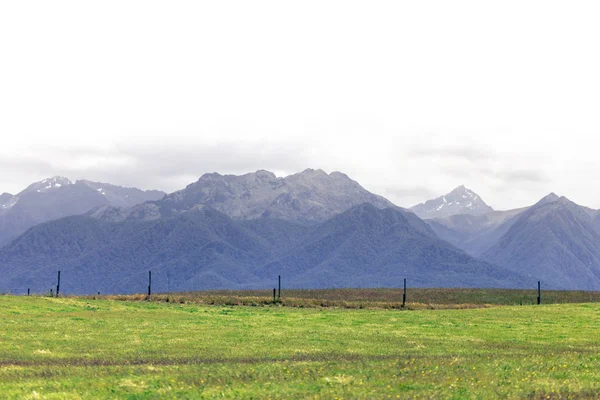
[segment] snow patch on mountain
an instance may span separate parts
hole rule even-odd
[[[22,192],[19,194],[29,193],[33,192],[42,193],[50,191],[54,189],[58,189],[64,186],[69,186],[74,184],[68,178],[57,176],[45,179],[41,181],[34,183]]]
[[[445,195],[440,197],[412,207],[411,210],[421,218],[426,219],[441,218],[459,214],[478,215],[482,215],[494,210],[484,202],[476,193],[462,185]]]
[[[4,193],[0,195],[0,214],[5,210],[10,209],[16,203],[15,196],[9,193]]]
[[[69,216],[83,214],[99,206],[108,205],[119,207],[130,207],[148,201],[160,200],[166,194],[158,191],[145,191],[134,188],[125,188],[113,185],[80,180],[73,182],[67,178],[56,176],[33,183],[16,195],[5,194],[0,197],[0,247],[37,224]]]

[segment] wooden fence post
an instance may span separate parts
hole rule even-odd
[[[148,296],[152,295],[151,294],[151,271],[149,271],[149,276],[148,291]]]
[[[281,277],[279,274],[278,279],[278,297],[280,300],[281,296]]]
[[[56,289],[56,297],[59,297],[60,285],[60,281],[61,273],[59,269],[58,273],[58,277]]]
[[[537,304],[540,305],[541,303],[541,283],[542,282],[538,281],[538,291]]]
[[[402,305],[403,309],[405,307],[406,299],[406,278],[404,278],[404,287],[403,296]]]

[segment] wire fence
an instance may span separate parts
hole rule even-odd
[[[406,278],[399,280],[399,285],[379,288],[323,288],[315,289],[287,288],[288,297],[301,298],[327,298],[339,300],[348,299],[355,301],[373,301],[374,291],[394,290],[381,298],[399,303],[403,308],[408,301],[433,303],[442,301],[459,303],[484,302],[487,298],[490,304],[542,304],[543,299],[550,303],[575,302],[580,299],[584,302],[600,301],[600,292],[566,291],[545,291],[547,297],[542,298],[542,285],[538,280],[536,288],[524,289],[490,289],[448,288],[428,289],[421,287],[410,288]],[[248,288],[206,288],[202,289],[191,286],[182,278],[174,279],[170,273],[146,271],[119,281],[120,290],[109,290],[110,286],[105,286],[106,279],[98,283],[97,289],[89,290],[94,282],[86,282],[86,286],[77,285],[70,287],[69,274],[64,274],[66,291],[62,288],[60,271],[57,271],[53,283],[49,284],[52,280],[47,276],[45,285],[32,285],[17,287],[0,287],[0,294],[22,296],[65,296],[125,295],[140,294],[146,296],[182,293],[195,294],[192,296],[209,296],[220,290],[236,297],[253,296],[270,297],[271,292],[273,301],[282,300],[282,277],[279,275],[270,280],[273,286],[266,285]],[[473,291],[480,290],[489,292],[476,295],[451,298],[453,295],[444,294],[445,298],[441,299],[439,294],[443,291],[454,291],[459,294],[460,290],[465,291]],[[514,293],[510,295],[505,294],[501,295],[491,293],[492,290],[522,292],[518,295]],[[538,297],[529,298],[535,293]],[[339,291],[335,295],[332,291]]]

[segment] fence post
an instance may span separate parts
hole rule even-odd
[[[273,288],[273,302],[277,301],[276,300],[276,288]]]
[[[27,296],[30,296],[30,288],[28,288],[27,292]]]
[[[149,276],[148,291],[148,296],[152,295],[151,294],[151,271],[149,271]]]
[[[538,281],[538,291],[537,304],[540,305],[541,303],[541,283],[542,282]]]
[[[281,296],[281,277],[279,274],[278,279],[278,297],[280,300]]]
[[[403,309],[405,307],[406,299],[406,278],[404,278],[404,287],[403,296],[402,305]]]
[[[58,274],[58,279],[56,289],[56,297],[59,297],[60,283],[60,281],[61,273],[59,269]]]
[[[54,289],[50,288],[50,297],[51,297],[55,296],[53,294],[53,290]]]

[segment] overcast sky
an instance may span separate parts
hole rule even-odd
[[[104,1],[98,2],[68,1],[5,1],[0,3],[0,192],[18,192],[30,183],[55,174],[174,192],[207,172],[242,173],[265,168],[283,176],[309,167],[343,171],[368,189],[406,207],[466,184],[497,210],[529,205],[552,190],[586,206],[600,207],[600,2],[507,1],[294,1]]]

